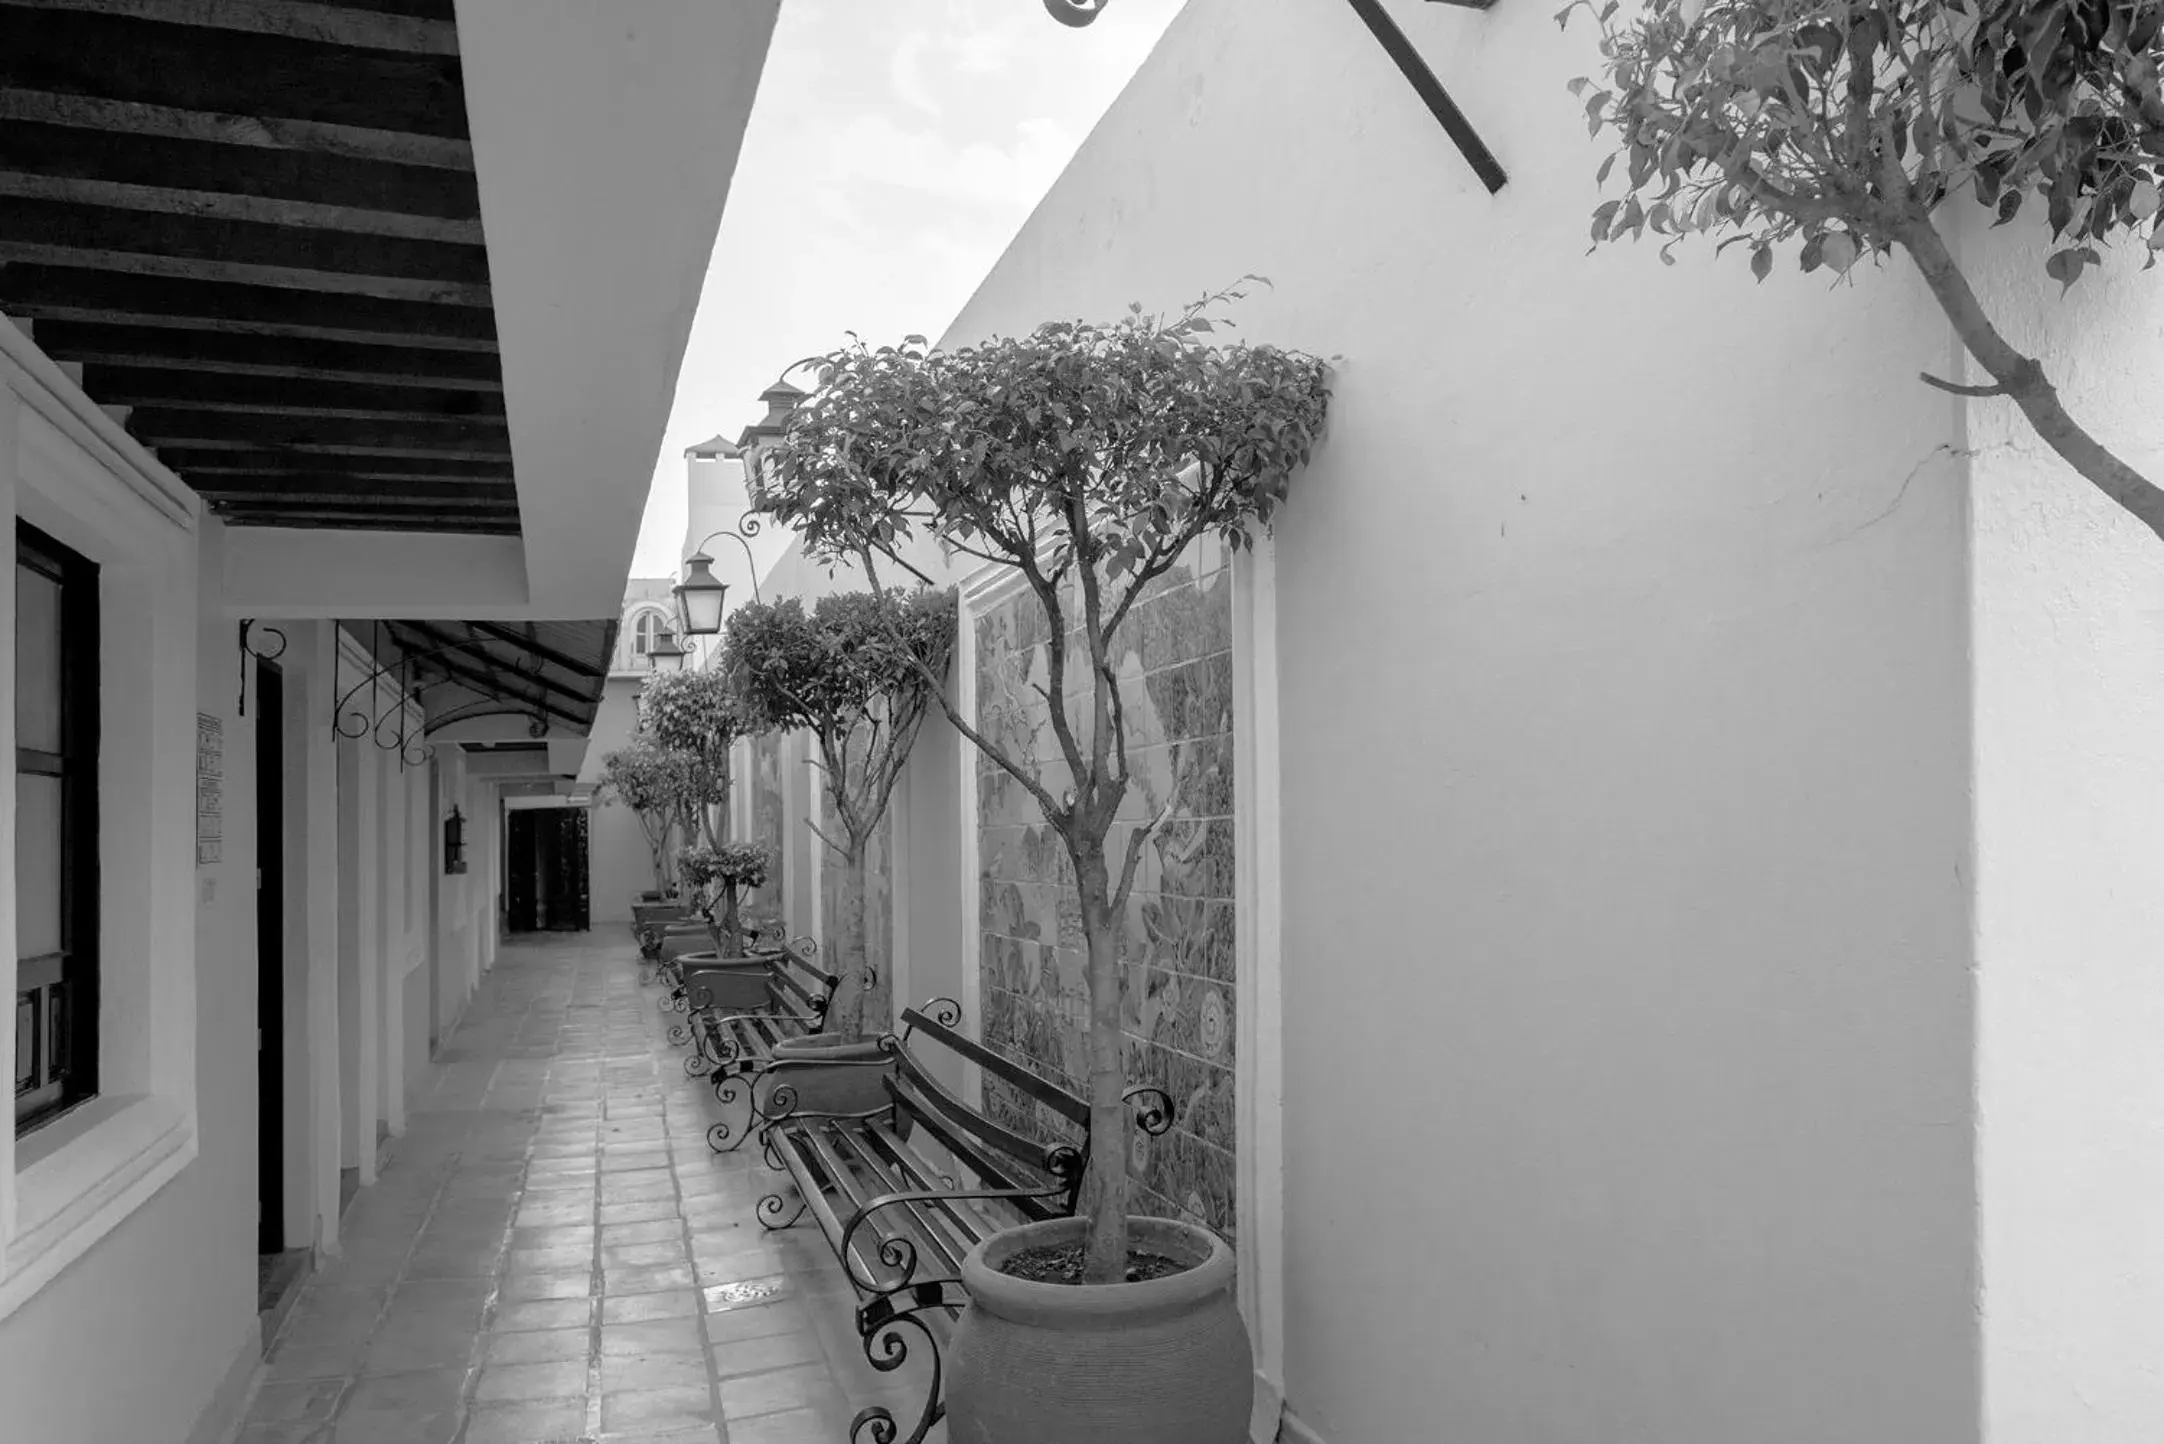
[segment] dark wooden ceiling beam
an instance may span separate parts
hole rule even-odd
[[[515,486],[508,483],[464,482],[407,482],[394,488],[370,486],[365,478],[349,476],[320,477],[304,476],[226,477],[201,478],[190,483],[204,497],[244,501],[252,498],[349,503],[436,505],[454,509],[475,506],[515,509],[519,505]]]
[[[485,352],[497,350],[493,312],[486,307],[445,305],[370,297],[140,275],[65,266],[13,265],[0,268],[0,312],[35,320],[67,320],[243,334]]]
[[[480,241],[456,243],[168,212],[150,212],[51,199],[14,197],[0,211],[0,240],[16,245],[100,251],[378,281],[424,281],[487,288],[487,253]]]
[[[320,44],[455,58],[458,53],[455,25],[446,22],[294,0],[0,0],[0,7],[53,12],[74,12],[274,36]]]
[[[519,535],[521,529],[516,519],[482,519],[456,513],[387,515],[360,517],[349,511],[320,511],[280,507],[274,510],[237,509],[219,512],[222,519],[236,526],[283,527],[312,530],[330,529],[497,535]]]
[[[376,213],[479,223],[478,190],[472,174],[435,168],[163,137],[154,137],[14,119],[0,128],[0,168],[58,180],[153,187],[265,201],[282,200],[348,209],[364,215]]]
[[[297,496],[206,496],[215,511],[251,514],[298,511],[325,516],[350,515],[357,524],[370,517],[399,518],[449,518],[458,526],[470,521],[515,525],[519,518],[515,508],[461,507],[443,503],[411,505],[381,500],[322,498],[305,495]]]
[[[451,455],[511,456],[508,428],[500,421],[435,418],[406,421],[299,416],[136,405],[129,418],[129,430],[141,438],[188,437],[197,441],[236,442],[270,448],[302,445],[332,449],[348,446],[438,448]]]
[[[274,34],[226,31],[73,10],[47,10],[33,17],[16,13],[0,51],[0,86],[240,117],[276,118],[467,141],[469,136],[460,63],[455,55],[431,55],[327,45]]]
[[[489,288],[483,284],[312,270],[64,244],[12,241],[0,237],[0,265],[19,263],[81,266],[129,274],[333,292],[391,299],[477,306],[490,304]]]
[[[130,136],[205,143],[314,158],[330,157],[471,174],[475,168],[469,140],[365,126],[157,105],[88,94],[27,88],[0,83],[0,121],[22,121]]]
[[[494,355],[310,340],[184,333],[165,329],[55,322],[37,326],[36,343],[54,359],[153,370],[200,371],[364,382],[380,386],[502,393],[500,364]]]
[[[512,480],[513,469],[509,462],[428,458],[415,458],[380,461],[289,452],[276,454],[166,448],[159,454],[166,465],[185,476],[347,476],[365,479],[499,482]]]
[[[350,470],[359,462],[377,458],[404,460],[444,460],[510,463],[509,451],[494,451],[483,447],[448,444],[380,445],[293,443],[268,444],[252,441],[212,437],[151,435],[138,432],[139,439],[162,454],[168,446],[200,453],[222,453],[276,460],[298,455],[311,455],[338,459],[341,469]]]
[[[115,404],[215,406],[273,411],[291,407],[332,413],[348,409],[361,413],[416,411],[447,419],[492,419],[500,422],[506,413],[502,396],[490,393],[243,377],[142,368],[97,366],[85,369],[84,385],[96,395]]]
[[[324,327],[285,323],[256,323],[219,317],[174,316],[124,311],[103,307],[41,302],[0,302],[0,312],[29,321],[50,320],[145,326],[184,331],[245,335],[265,335],[369,344],[404,345],[433,349],[494,353],[497,348],[494,341],[471,341],[420,334],[384,332],[355,328]],[[12,268],[0,266],[0,278]]]
[[[208,219],[218,221],[478,246],[483,243],[480,219],[453,219],[235,193],[0,170],[0,198]]]

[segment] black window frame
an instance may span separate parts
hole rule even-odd
[[[100,886],[98,861],[99,761],[99,567],[28,522],[16,521],[18,569],[26,567],[58,583],[61,601],[60,673],[61,752],[51,753],[17,745],[16,774],[55,776],[61,779],[61,952],[16,959],[16,1030],[15,1129],[17,1138],[51,1122],[98,1095]],[[20,1045],[27,1008],[32,1057],[24,1059]],[[26,990],[23,985],[26,968],[39,980]]]

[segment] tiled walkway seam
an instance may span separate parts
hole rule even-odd
[[[767,1235],[753,1217],[757,1199],[779,1186],[752,1148],[716,1159],[703,1139],[718,1110],[706,1085],[685,1077],[630,945],[603,933],[508,946],[426,1080],[378,1184],[358,1197],[346,1222],[344,1252],[311,1279],[277,1340],[240,1444],[840,1444],[857,1407],[880,1402],[911,1419],[924,1382],[919,1360],[892,1376],[866,1364],[851,1326],[852,1295],[838,1267],[810,1227]]]

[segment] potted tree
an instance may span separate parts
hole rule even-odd
[[[668,866],[669,849],[689,782],[687,758],[658,747],[643,737],[605,756],[596,795],[605,805],[622,804],[632,811],[647,843],[654,886],[634,900],[635,909],[643,905],[660,911],[680,912],[677,883]]]
[[[689,953],[678,959],[690,1007],[695,1009],[714,1007],[730,1012],[754,1011],[766,1004],[766,960],[753,954],[741,924],[741,900],[765,880],[770,859],[764,846],[748,843],[701,844],[685,849],[678,857],[682,875],[694,894],[715,947],[711,953]]]
[[[702,987],[710,998],[738,999],[763,986],[763,963],[745,955],[733,912],[717,919],[713,908],[731,900],[711,891],[722,872],[720,817],[725,816],[730,793],[730,750],[748,728],[737,698],[720,671],[707,669],[695,672],[658,674],[649,679],[640,698],[641,729],[657,746],[685,757],[687,773],[681,829],[686,844],[678,859],[687,887],[707,893],[702,906],[712,950],[686,952],[673,959],[681,987],[663,1004],[680,1008],[695,1001]],[[664,936],[663,953],[671,946]]]
[[[738,608],[730,621],[721,663],[751,726],[808,730],[819,751],[818,767],[834,831],[805,820],[826,847],[838,882],[828,941],[838,984],[821,1032],[780,1042],[772,1049],[776,1059],[849,1064],[834,1070],[786,1069],[798,1108],[842,1113],[875,1109],[884,1098],[876,1066],[887,1058],[877,1041],[892,1025],[891,979],[875,970],[869,957],[866,876],[868,851],[935,691],[942,687],[952,647],[955,610],[952,592],[848,592],[820,598],[809,611],[796,597]]]
[[[954,726],[1034,799],[1071,863],[1087,960],[1089,1148],[1079,1217],[995,1233],[963,1262],[972,1301],[950,1351],[949,1430],[959,1444],[1054,1444],[1105,1439],[1220,1444],[1245,1437],[1252,1389],[1250,1350],[1234,1303],[1232,1254],[1212,1232],[1176,1221],[1129,1217],[1120,940],[1136,872],[1158,818],[1121,820],[1131,781],[1125,698],[1108,645],[1145,589],[1207,534],[1241,549],[1270,521],[1321,432],[1329,399],[1325,361],[1271,345],[1213,345],[1211,311],[1245,294],[1237,284],[1166,318],[1134,308],[1117,323],[1058,322],[960,351],[930,350],[920,336],[874,350],[860,343],[817,359],[818,385],[754,462],[753,505],[798,529],[812,555],[856,561],[880,591],[905,578],[933,581],[910,559],[927,534],[952,552],[1017,569],[1045,622],[1044,713],[1059,759],[1047,768],[992,737],[935,691]]]

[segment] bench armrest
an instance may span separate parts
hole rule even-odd
[[[877,1298],[894,1294],[915,1285],[920,1253],[913,1239],[897,1234],[881,1235],[876,1252],[881,1263],[898,1271],[899,1278],[886,1284],[857,1273],[854,1247],[857,1234],[883,1209],[946,1201],[979,1201],[1039,1199],[1065,1195],[1066,1189],[1062,1183],[1039,1188],[926,1190],[894,1192],[874,1197],[857,1210],[846,1225],[836,1250],[846,1274],[861,1293]]]

